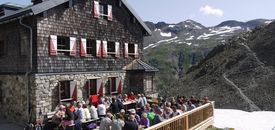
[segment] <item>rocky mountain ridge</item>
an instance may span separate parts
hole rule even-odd
[[[152,33],[152,36],[148,37],[145,38],[144,43],[144,47],[145,51],[147,49],[154,48],[160,45],[169,43],[186,44],[190,46],[200,46],[206,43],[210,42],[214,44],[220,43],[224,43],[227,39],[242,32],[249,31],[254,28],[260,26],[269,24],[272,20],[262,19],[256,19],[247,22],[243,22],[232,20],[225,21],[216,26],[210,27],[206,27],[201,24],[197,22],[192,20],[188,20],[175,24],[170,24],[163,22],[159,22],[155,24],[151,22],[146,22],[147,26],[151,29]],[[207,46],[210,44],[206,45]]]
[[[220,44],[211,51],[208,54],[199,64],[190,68],[185,76],[177,81],[169,91],[169,95],[177,95],[181,93],[188,94],[185,96],[189,96],[192,94],[203,96],[207,95],[216,101],[216,108],[239,109],[249,111],[270,110],[275,112],[275,103],[274,105],[275,97],[275,82],[274,78],[275,74],[275,22],[274,22],[264,27],[257,28],[249,32],[243,33],[240,35],[232,38],[224,44]]]

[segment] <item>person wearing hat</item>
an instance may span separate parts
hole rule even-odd
[[[103,118],[100,123],[100,127],[99,130],[111,130],[110,127],[111,127],[113,115],[111,113],[107,113],[106,115],[107,116]]]
[[[123,130],[138,130],[138,125],[135,120],[135,116],[134,115],[130,115],[128,121],[126,121],[124,126]]]

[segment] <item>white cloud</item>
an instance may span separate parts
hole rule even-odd
[[[218,17],[222,17],[224,13],[223,14],[223,10],[209,6],[210,5],[206,5],[201,7],[200,8],[200,12],[201,12],[206,15],[213,15]]]

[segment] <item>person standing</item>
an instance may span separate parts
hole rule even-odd
[[[98,114],[99,118],[107,116],[106,115],[106,106],[107,105],[103,104],[103,102],[99,102],[101,103],[98,105],[97,111],[98,109]]]

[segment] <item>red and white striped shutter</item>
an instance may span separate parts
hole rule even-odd
[[[80,48],[80,56],[81,56],[85,57],[87,54],[87,40],[82,38],[81,37]]]
[[[122,78],[118,77],[116,79],[116,88],[117,92],[121,94],[122,92],[122,86],[121,79]]]
[[[102,52],[101,41],[100,40],[96,40],[96,55],[97,57],[101,57],[102,56]]]
[[[103,43],[102,48],[102,57],[107,57],[107,41],[102,41],[102,45]]]
[[[108,5],[108,20],[111,21],[113,20],[112,5]]]
[[[97,94],[102,95],[103,95],[103,82],[102,81],[104,80],[100,79],[97,79]]]
[[[94,1],[94,8],[93,12],[94,14],[94,18],[99,18],[100,17],[99,6],[99,2],[98,1]]]
[[[77,43],[76,42],[76,38],[74,37],[70,37],[70,56],[76,56],[76,47]]]
[[[120,57],[120,46],[119,42],[115,42],[115,57],[118,58]]]
[[[70,84],[70,97],[75,101],[77,101],[77,82],[75,81],[71,81]]]
[[[49,46],[49,52],[50,56],[56,56],[57,54],[57,36],[55,35],[50,35],[50,36],[49,40],[50,38]]]
[[[128,58],[128,43],[125,43],[124,46],[124,57],[127,58]]]
[[[138,45],[139,44],[134,44],[134,48],[135,58],[139,58]]]

